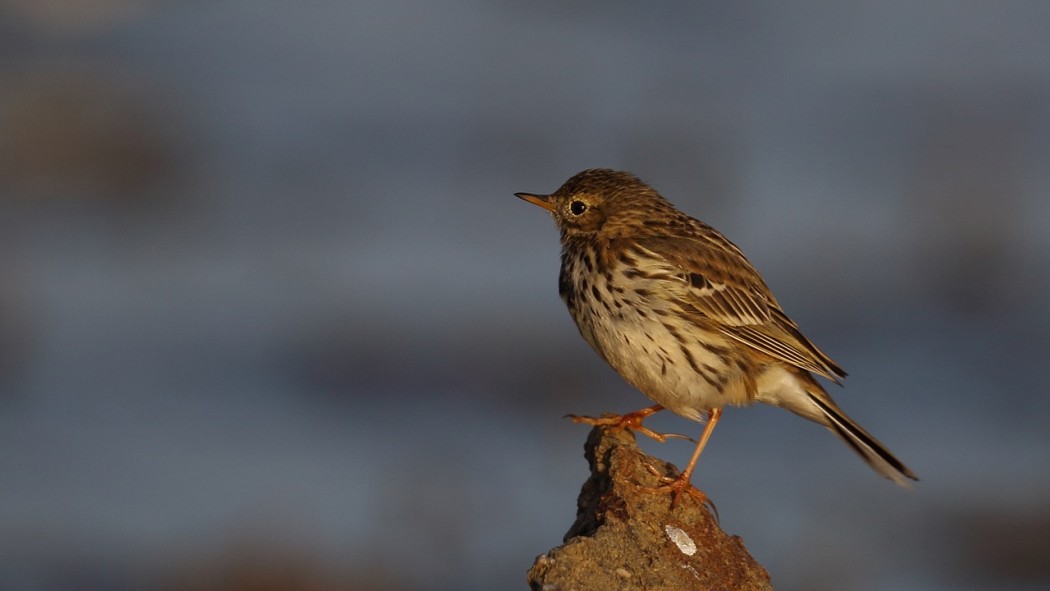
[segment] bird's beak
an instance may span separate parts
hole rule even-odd
[[[554,211],[554,204],[550,195],[542,195],[520,192],[515,194],[516,196],[528,202],[538,206],[549,211]]]

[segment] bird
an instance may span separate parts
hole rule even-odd
[[[917,476],[874,437],[841,410],[815,376],[840,385],[847,372],[809,340],[785,312],[757,270],[736,245],[711,226],[684,213],[632,173],[604,168],[579,171],[551,194],[518,193],[514,195],[549,212],[560,235],[561,249],[558,291],[583,338],[621,377],[657,404],[636,411],[599,418],[570,415],[576,422],[624,427],[664,440],[667,436],[647,429],[642,420],[661,409],[705,424],[687,466],[674,478],[655,473],[663,485],[646,489],[672,494],[672,508],[685,492],[707,503],[707,496],[693,485],[690,477],[725,407],[763,403],[781,408],[824,426],[844,441],[877,473],[906,488]]]

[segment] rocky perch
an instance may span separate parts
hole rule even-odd
[[[687,590],[772,590],[768,572],[750,556],[739,537],[725,534],[709,508],[688,495],[684,495],[672,511],[670,495],[644,492],[639,486],[659,486],[657,478],[646,468],[647,464],[674,477],[678,472],[673,465],[645,454],[638,448],[633,433],[619,428],[598,426],[592,430],[585,445],[585,453],[592,474],[584,484],[578,499],[577,519],[564,538],[565,543],[538,557],[527,575],[530,588],[537,591]]]

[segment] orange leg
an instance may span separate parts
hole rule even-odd
[[[684,435],[672,433],[660,433],[650,430],[641,423],[648,416],[665,409],[660,405],[654,405],[642,409],[621,415],[605,416],[600,418],[575,415],[567,415],[573,422],[594,425],[610,426],[639,432],[663,443],[670,437],[692,440]]]
[[[722,413],[722,408],[716,408],[708,411],[708,419],[703,432],[694,452],[685,469],[675,478],[660,476],[655,470],[650,467],[650,471],[659,476],[665,485],[654,488],[646,488],[647,491],[656,493],[669,492],[673,493],[672,508],[676,505],[682,493],[688,493],[699,501],[705,503],[709,502],[706,494],[694,487],[691,483],[691,477],[697,462],[711,435],[715,426],[719,420]]]

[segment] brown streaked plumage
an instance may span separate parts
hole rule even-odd
[[[561,235],[562,251],[559,291],[583,337],[619,374],[658,404],[615,419],[575,418],[580,421],[600,424],[617,423],[660,437],[640,425],[646,416],[664,408],[689,419],[708,421],[691,460],[682,474],[658,489],[673,492],[675,501],[683,491],[704,498],[690,483],[691,472],[725,406],[760,402],[784,408],[829,428],[849,444],[874,470],[903,486],[916,475],[839,409],[812,374],[816,374],[838,383],[847,373],[803,335],[740,250],[714,228],[681,212],[650,187],[628,172],[592,168],[576,174],[551,195],[519,193],[515,195],[550,212]]]

